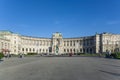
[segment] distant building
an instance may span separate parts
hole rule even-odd
[[[103,33],[99,34],[98,33],[92,36],[81,37],[73,38],[63,38],[62,34],[58,32],[54,33],[53,32],[52,38],[44,38],[36,37],[26,36],[18,34],[12,33],[14,32],[6,31],[0,31],[0,52],[8,53],[13,54],[25,53],[23,54],[32,53],[37,53],[39,54],[44,53],[57,54],[74,53],[98,53],[111,52],[119,52],[120,50],[120,34]]]

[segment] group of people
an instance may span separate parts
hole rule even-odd
[[[111,58],[111,52],[106,52],[106,58]]]
[[[4,56],[6,58],[10,58],[11,56],[11,54],[7,53],[5,53]]]
[[[8,53],[5,53],[4,56],[5,58],[9,58],[13,56],[12,55]],[[21,52],[18,56],[19,58],[23,58],[24,56]]]
[[[71,53],[69,53],[70,58],[73,54],[72,51]]]
[[[23,58],[24,55],[21,53],[19,54],[19,58]]]

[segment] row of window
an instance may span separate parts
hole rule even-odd
[[[79,43],[75,42],[77,43],[73,42],[72,44],[72,42],[68,43],[70,42],[64,42],[64,46],[78,46],[76,45],[83,46],[88,46],[93,45],[93,41],[91,42],[83,42],[85,43],[81,42],[82,43],[78,42]]]
[[[47,45],[47,46],[51,44],[51,42],[49,41],[29,41],[25,40],[27,41],[22,41],[22,44],[26,44],[39,46],[40,45],[44,45],[42,46],[46,45]]]
[[[73,52],[74,53],[79,52],[83,52],[92,53],[93,51],[93,49],[91,48],[85,48],[77,49],[73,48],[75,49],[64,49],[64,53],[68,53]],[[45,52],[46,53],[50,51],[47,49],[41,49],[29,48],[22,48],[22,52],[39,52],[37,53]]]
[[[72,52],[75,53],[80,52],[83,53],[81,52],[86,53],[84,52],[89,53],[93,53],[93,49],[91,48],[85,48],[77,49],[73,48],[75,49],[64,49],[64,53],[68,53]]]
[[[9,43],[1,42],[0,44],[1,48],[9,48],[10,47]]]
[[[120,44],[120,41],[115,41],[107,40],[103,40],[103,44]]]
[[[29,48],[22,48],[22,52],[48,52],[48,49],[41,49]]]

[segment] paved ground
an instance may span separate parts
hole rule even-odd
[[[99,58],[93,57],[26,57],[21,59],[19,58],[4,59],[4,61],[1,61],[0,64],[0,80],[120,80],[120,60],[112,59]]]

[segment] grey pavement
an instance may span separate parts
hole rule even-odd
[[[0,80],[120,80],[120,60],[114,59],[110,59],[94,57],[25,57],[21,59],[22,58],[15,58],[5,59],[2,61],[0,61]]]

